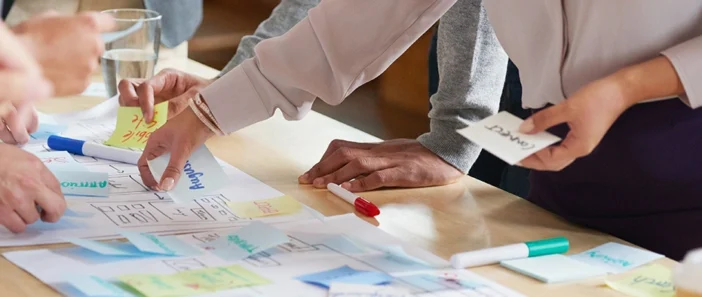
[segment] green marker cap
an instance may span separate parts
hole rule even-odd
[[[557,237],[541,240],[528,242],[524,243],[527,245],[529,252],[529,257],[534,257],[555,254],[562,254],[567,252],[569,248],[569,242],[567,238],[563,237]]]

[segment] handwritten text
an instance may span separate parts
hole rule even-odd
[[[485,126],[485,128],[493,132],[508,139],[512,142],[517,143],[524,150],[528,150],[532,149],[536,146],[535,145],[524,140],[520,139],[520,137],[516,135],[512,135],[512,132],[498,125],[494,125],[491,127]]]
[[[191,186],[188,188],[192,190],[200,189],[204,189],[206,187],[204,187],[199,179],[199,177],[201,177],[205,174],[201,172],[196,172],[192,167],[191,163],[187,160],[186,163],[184,167],[184,172],[188,177],[190,180]]]

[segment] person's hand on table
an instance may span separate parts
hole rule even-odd
[[[188,99],[193,97],[202,89],[211,83],[211,81],[197,76],[180,71],[171,69],[164,69],[152,78],[147,80],[141,79],[125,79],[119,82],[118,89],[120,94],[119,99],[120,105],[125,106],[140,106],[142,110],[146,122],[150,123],[153,118],[154,105],[167,101],[169,102],[168,115],[170,119],[181,113],[188,105]]]
[[[39,220],[47,222],[55,222],[59,220],[66,208],[66,203],[62,194],[59,183],[55,177],[38,157],[15,146],[4,144],[0,144],[0,170],[0,224],[15,233],[23,232],[27,226]]]
[[[192,153],[198,148],[205,143],[207,139],[215,135],[195,114],[189,107],[166,122],[166,124],[151,134],[141,157],[138,161],[138,168],[145,185],[155,190],[164,191],[170,191],[178,181],[181,176],[186,162]],[[166,153],[170,153],[170,161],[162,176],[160,181],[155,180],[148,166],[147,160],[152,160]]]
[[[4,24],[0,23],[0,61],[0,140],[5,143],[12,144],[23,144],[29,140],[29,134],[34,132],[38,126],[37,114],[33,107],[33,102],[52,96],[53,88],[52,84],[43,77],[41,68],[22,43]]]
[[[462,177],[463,173],[440,158],[416,140],[404,139],[399,139],[376,143],[360,143],[337,140],[332,141],[320,161],[298,179],[301,184],[312,184],[317,188],[324,188],[329,183],[339,184],[348,190],[355,192],[367,191],[383,187],[421,187],[443,185],[452,183]]]
[[[47,13],[30,19],[11,28],[27,49],[36,59],[42,67],[44,76],[53,82],[56,95],[61,96],[81,93],[89,84],[90,75],[98,68],[100,57],[104,49],[104,44],[99,33],[111,30],[115,24],[111,16],[98,13],[83,13],[73,16],[61,16],[54,13]]]
[[[521,166],[541,171],[559,171],[568,166],[576,159],[590,154],[599,143],[612,125],[623,112],[633,105],[619,85],[608,79],[602,79],[587,84],[561,103],[547,108],[536,113],[526,120],[520,128],[520,132],[530,134],[541,132],[560,124],[565,123],[569,126],[570,130],[566,137],[560,144],[548,147],[519,162]]]

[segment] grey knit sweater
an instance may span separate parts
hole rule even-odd
[[[507,57],[496,38],[480,0],[460,0],[441,18],[438,33],[438,49],[440,81],[438,92],[431,98],[432,108],[429,114],[431,131],[417,138],[424,146],[461,171],[467,172],[480,154],[480,148],[458,134],[456,130],[466,127],[469,123],[474,122],[491,115],[497,111],[506,72]],[[261,23],[254,34],[243,38],[235,55],[221,73],[225,73],[254,55],[254,47],[262,40],[284,34],[307,15],[307,11],[318,4],[320,0],[282,0],[268,19]]]

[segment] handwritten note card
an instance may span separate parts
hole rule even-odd
[[[68,283],[78,290],[86,296],[115,297],[132,297],[134,295],[107,281],[96,276],[78,275],[74,275],[67,278]]]
[[[410,297],[410,292],[404,289],[387,286],[364,285],[360,284],[350,284],[334,282],[331,285],[329,290],[328,297]]]
[[[142,112],[140,107],[119,107],[117,117],[117,121],[115,130],[109,139],[104,143],[107,145],[125,148],[133,148],[144,149],[150,135],[167,122],[168,104],[169,103],[165,102],[154,106],[154,116],[152,122],[148,123],[144,120]]]
[[[607,280],[606,283],[610,288],[631,296],[638,297],[673,297],[675,294],[675,288],[673,284],[671,270],[661,265],[654,264],[632,271],[632,273],[623,278],[616,280]]]
[[[226,175],[214,157],[204,144],[195,151],[185,165],[181,176],[174,188],[168,193],[174,202],[179,203],[185,203],[201,197],[218,190],[226,186],[228,182]],[[170,160],[170,154],[167,153],[159,157],[148,162],[149,168],[156,179],[160,180]]]
[[[197,255],[202,253],[197,248],[190,245],[174,236],[157,236],[152,234],[135,232],[124,231],[119,233],[130,241],[129,242],[143,252],[166,255],[189,256]]]
[[[610,273],[621,273],[643,265],[655,260],[663,257],[662,255],[641,249],[632,247],[617,243],[610,242],[579,254],[570,257],[574,259],[601,268]]]
[[[64,151],[52,151],[50,152],[42,152],[34,153],[44,164],[47,168],[53,172],[60,171],[87,171],[87,169],[81,164],[76,161],[68,152]]]
[[[553,283],[573,281],[598,276],[605,275],[606,271],[598,267],[587,264],[570,258],[560,254],[552,255],[505,261],[500,262],[502,266],[514,271],[531,277],[546,283]]]
[[[229,202],[228,205],[231,210],[238,216],[244,218],[255,218],[262,217],[285,214],[296,213],[302,209],[302,204],[293,198],[287,195],[285,196],[262,200],[237,202]]]
[[[356,270],[346,265],[335,269],[300,276],[295,279],[314,285],[320,286],[328,289],[333,282],[338,283],[356,284],[375,285],[385,284],[391,282],[393,278],[389,275],[384,273],[373,271],[366,271]]]
[[[271,226],[264,223],[255,221],[235,232],[221,237],[216,240],[200,245],[205,249],[213,253],[224,260],[229,261],[237,261],[287,242],[289,242],[289,237],[283,232]]]
[[[62,193],[65,195],[97,197],[108,197],[109,195],[110,187],[108,181],[109,177],[108,173],[102,172],[76,171],[55,171],[54,173],[60,184]]]
[[[147,297],[172,297],[197,295],[241,287],[253,286],[269,284],[270,281],[238,265],[231,266],[191,270],[169,275],[149,275],[145,274],[137,275],[125,275],[118,277],[121,281],[138,291]]]
[[[523,120],[507,112],[501,112],[458,131],[463,136],[481,146],[486,150],[503,160],[508,164],[513,165],[532,154],[546,147],[559,141],[559,137],[546,132],[530,135],[519,133],[518,130]]]

